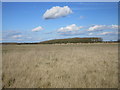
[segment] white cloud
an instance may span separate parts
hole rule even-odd
[[[106,25],[95,25],[91,27],[89,27],[88,31],[91,31],[102,30],[106,28]]]
[[[22,35],[13,35],[12,38],[14,38],[14,39],[22,37]]]
[[[58,31],[59,32],[66,32],[77,31],[83,28],[83,26],[78,26],[75,24],[71,24],[73,25],[67,25],[69,26],[59,28]]]
[[[75,35],[79,35],[83,34],[83,32],[79,30],[83,28],[83,26],[78,26],[75,24],[71,24],[73,25],[67,25],[69,26],[59,28],[57,31],[59,34],[67,36]]]
[[[44,13],[43,18],[46,19],[52,19],[66,16],[72,13],[72,10],[67,6],[62,7],[58,6],[54,6],[56,7],[51,7],[53,8],[49,9]]]
[[[43,27],[39,26],[31,30],[34,32],[35,32],[45,29]]]
[[[120,26],[116,25],[111,25],[111,28],[114,29],[118,29],[118,26],[120,29]]]
[[[88,35],[93,35],[93,33],[89,33]]]
[[[118,29],[118,25],[96,25],[89,27],[87,31],[97,31],[109,29],[117,30]]]
[[[113,32],[103,32],[101,33],[97,34],[99,35],[104,35],[113,34]]]

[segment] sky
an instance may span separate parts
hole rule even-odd
[[[119,0],[0,0],[3,2],[119,2]]]
[[[101,37],[105,41],[117,40],[118,38],[118,3],[116,2],[3,2],[2,5],[2,38],[2,42],[39,42],[54,39],[81,37]]]

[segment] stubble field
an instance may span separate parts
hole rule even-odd
[[[27,45],[3,45],[2,56],[3,60],[2,62],[3,68],[2,66],[3,71],[2,76],[3,85],[1,85],[5,88],[117,88],[118,86],[118,44],[101,44],[97,43],[95,44],[86,44],[56,45]]]

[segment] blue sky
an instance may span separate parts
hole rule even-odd
[[[80,37],[102,37],[104,41],[105,40],[117,40],[118,17],[118,3],[116,2],[101,2],[103,3],[97,2],[3,2],[2,5],[2,41],[5,42],[38,42],[53,39],[67,38]]]

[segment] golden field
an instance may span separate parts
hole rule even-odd
[[[49,44],[19,45],[3,45],[2,48],[2,66],[3,71],[2,76],[3,88],[117,88],[118,86],[118,44],[112,43],[114,44],[100,43],[96,43],[88,44],[83,43],[81,44],[71,44],[61,45]]]

